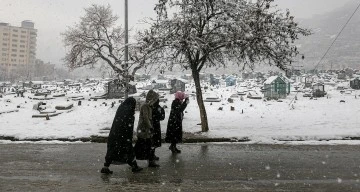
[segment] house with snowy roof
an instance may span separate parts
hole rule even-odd
[[[350,81],[350,87],[353,89],[359,90],[360,88],[360,78],[358,77],[355,78],[351,80]]]
[[[264,95],[264,97],[268,99],[275,99],[286,98],[287,94],[287,83],[279,76],[270,76],[264,83],[263,89]]]
[[[151,85],[152,83],[152,87],[153,89],[164,90],[170,89],[169,86],[169,80],[165,79],[154,79],[153,81],[152,79]]]
[[[312,87],[312,91],[313,97],[324,97],[326,94],[325,90],[325,86],[324,83],[316,82],[318,83],[314,83]]]
[[[228,86],[235,86],[236,84],[236,80],[237,80],[235,76],[231,75],[229,76],[227,76],[224,81],[225,81],[227,87]]]
[[[185,92],[185,85],[187,82],[188,81],[183,79],[177,78],[179,79],[172,79],[171,82],[171,88],[170,92],[171,94],[176,92],[179,91]]]

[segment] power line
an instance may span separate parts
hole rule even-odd
[[[346,27],[347,25],[355,14],[359,8],[360,6],[360,2],[359,4],[353,13],[342,28],[341,30],[336,37],[325,53],[322,57],[318,63],[315,67],[314,70],[316,70],[319,65],[325,57],[338,38]]]

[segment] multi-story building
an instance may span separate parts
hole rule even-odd
[[[0,71],[2,71],[1,75],[5,75],[7,79],[11,79],[17,76],[22,76],[26,78],[26,79],[30,78],[34,68],[36,57],[36,47],[37,29],[34,28],[34,23],[30,21],[26,20],[21,22],[21,27],[12,26],[8,23],[0,23]]]

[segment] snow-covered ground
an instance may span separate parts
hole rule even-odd
[[[275,101],[265,101],[261,99],[251,99],[244,97],[243,101],[239,98],[233,98],[235,103],[230,103],[226,100],[236,92],[237,87],[227,87],[206,91],[204,95],[218,96],[222,102],[205,102],[210,130],[209,132],[200,134],[210,137],[250,138],[250,143],[285,143],[290,140],[303,141],[304,144],[340,144],[347,143],[358,144],[358,141],[325,141],[329,140],[339,140],[349,137],[360,137],[359,121],[358,116],[360,112],[360,91],[354,91],[348,94],[342,93],[330,86],[325,88],[329,97],[313,99],[306,97],[301,93],[292,92],[288,97],[281,102]],[[20,98],[13,95],[6,95],[0,99],[0,137],[14,137],[21,140],[42,138],[47,139],[68,138],[72,139],[93,136],[91,135],[107,136],[108,132],[104,129],[110,127],[119,103],[119,99],[109,100],[100,99],[96,101],[89,101],[90,96],[101,95],[101,89],[83,89],[80,93],[69,93],[65,96],[46,101],[47,110],[51,110],[60,105],[68,105],[70,101],[75,105],[72,111],[52,117],[48,121],[44,118],[32,118],[32,115],[40,113],[32,107],[40,101],[27,98],[34,96],[30,93],[25,93],[25,98]],[[194,96],[190,96],[190,103],[186,110],[183,126],[185,132],[201,132],[199,110]],[[166,132],[166,126],[173,95],[163,93],[168,100],[160,105],[166,105],[166,118],[162,123],[162,132]],[[81,106],[77,105],[78,101],[72,101],[68,96],[85,96]],[[136,111],[135,130],[137,125],[138,113]],[[7,111],[17,110],[19,112],[1,113]],[[115,107],[111,108],[111,102],[116,102]],[[236,109],[233,111],[229,110],[232,105]],[[193,92],[189,88],[188,93]],[[221,106],[224,110],[218,110]]]

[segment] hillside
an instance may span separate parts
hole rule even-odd
[[[314,34],[304,38],[297,42],[301,45],[300,51],[305,54],[306,59],[302,63],[306,69],[310,69],[314,68],[329,47],[333,42],[339,32],[351,16],[358,5],[358,1],[351,1],[343,7],[322,15],[318,15],[310,19],[302,20],[300,22],[301,26],[312,29]],[[360,10],[358,10],[335,42],[323,61],[319,66],[320,70],[322,68],[328,69],[332,67],[335,68],[351,67],[358,68],[359,64],[360,56],[358,53],[360,46]]]

